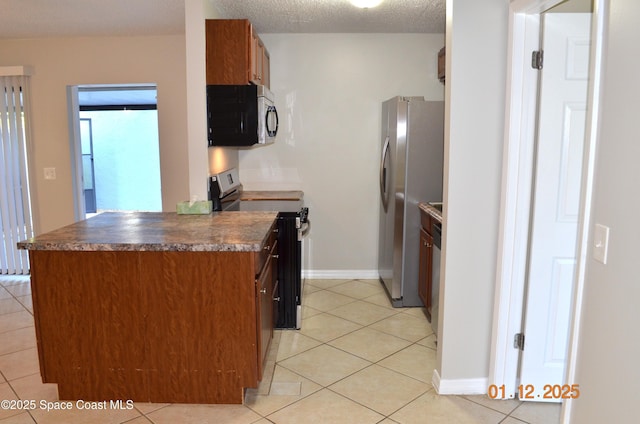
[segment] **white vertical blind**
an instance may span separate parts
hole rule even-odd
[[[18,250],[16,246],[17,242],[33,237],[32,213],[29,189],[27,158],[27,150],[29,98],[28,76],[0,76],[0,227],[2,235],[0,242],[0,273],[5,274],[29,274],[28,255],[26,251]]]

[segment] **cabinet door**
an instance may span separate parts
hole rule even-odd
[[[268,88],[270,87],[270,57],[266,47],[263,46],[262,65],[262,80],[264,85]]]
[[[270,82],[270,59],[269,54],[265,47],[263,42],[251,27],[250,52],[250,58],[249,81],[257,85],[263,85],[269,88]]]
[[[440,82],[445,83],[445,74],[446,68],[445,70],[446,62],[446,51],[444,46],[438,53],[437,66],[438,78]]]
[[[214,84],[231,85],[244,85],[248,83],[251,70],[251,25],[248,20],[226,20],[212,19],[206,21],[206,81],[208,85]]]
[[[277,242],[275,242],[270,250],[268,257],[257,279],[256,289],[257,307],[257,340],[259,356],[258,357],[258,374],[262,380],[264,366],[273,334],[274,322],[274,288],[277,275]]]
[[[254,31],[253,26],[251,26],[251,34],[249,42],[250,47],[249,60],[250,63],[248,80],[258,85],[258,80],[260,72],[261,65],[259,57],[259,39],[257,35]]]
[[[420,230],[419,267],[419,295],[427,310],[427,317],[430,322],[431,320],[431,300],[432,278],[432,264],[433,242],[432,236],[423,229]]]
[[[259,85],[266,85],[263,79],[264,65],[265,48],[263,43],[259,37],[255,36],[252,40],[252,60],[251,75],[250,79],[254,84]]]

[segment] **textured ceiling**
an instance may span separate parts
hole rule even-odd
[[[445,17],[445,0],[384,0],[380,6],[372,9],[358,9],[345,0],[207,0],[226,18],[249,18],[259,33],[340,33],[347,32],[392,33],[412,32],[425,33],[444,33]],[[184,33],[185,9],[185,0],[0,0],[0,38],[30,38],[60,36],[162,35]]]
[[[445,0],[384,0],[380,6],[370,9],[360,9],[350,4],[348,0],[234,0],[210,0],[223,16],[229,18],[248,18],[259,33],[445,33]]]

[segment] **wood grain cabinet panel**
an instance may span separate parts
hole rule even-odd
[[[432,307],[431,302],[432,280],[432,273],[433,237],[423,229],[420,229],[420,236],[419,261],[419,285],[418,287],[419,295],[427,311],[427,316],[430,322],[431,318],[431,311]]]
[[[439,51],[437,61],[437,69],[438,77],[439,81],[445,84],[446,74],[446,48],[444,47]]]
[[[426,314],[429,321],[431,321],[432,303],[432,289],[433,249],[433,238],[431,232],[433,218],[427,213],[424,210],[420,209],[421,224],[420,233],[419,260],[418,293],[426,309]]]
[[[145,402],[212,403],[242,403],[245,387],[257,387],[262,375],[262,366],[273,332],[272,305],[277,245],[270,246],[264,267],[258,268],[254,252],[121,252],[105,251],[95,252],[30,250],[35,324],[42,378],[45,383],[57,383],[60,399],[106,400],[123,399]],[[264,288],[264,300],[258,296]]]
[[[208,85],[245,85],[251,83],[258,85],[270,86],[270,56],[263,42],[255,32],[250,22],[245,19],[215,19],[206,21],[206,80]]]

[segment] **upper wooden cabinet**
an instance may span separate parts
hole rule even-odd
[[[444,85],[445,81],[445,75],[446,51],[444,46],[439,52],[438,54],[437,67],[438,78]]]
[[[221,85],[242,85],[251,83],[270,87],[270,74],[269,70],[270,62],[269,54],[262,41],[254,31],[250,22],[245,19],[216,19],[206,21],[206,79],[208,85],[216,84]]]
[[[268,52],[259,36],[254,31],[252,26],[251,28],[251,44],[250,53],[251,70],[250,81],[258,85],[264,85],[268,87],[270,86],[269,73],[270,61],[270,57]]]

